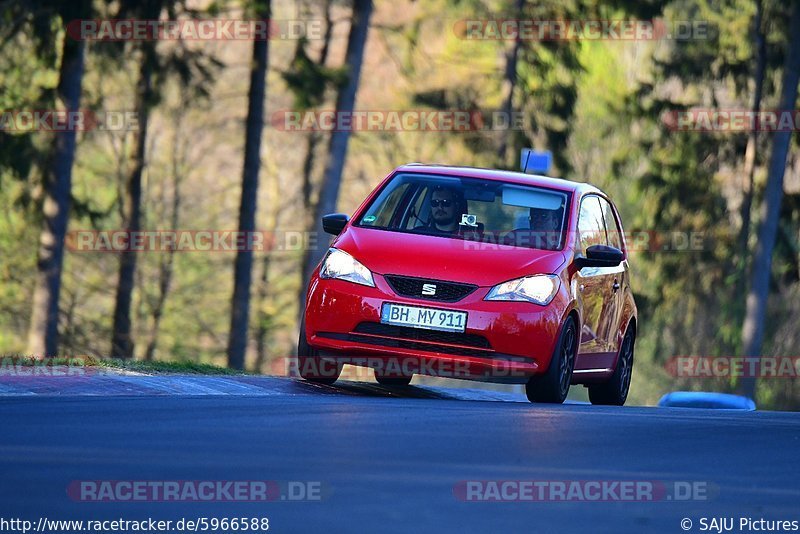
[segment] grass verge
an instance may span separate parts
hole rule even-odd
[[[78,356],[72,357],[58,356],[50,358],[39,358],[23,355],[5,355],[0,358],[0,368],[16,366],[47,366],[92,367],[106,369],[110,371],[117,370],[134,372],[146,374],[183,374],[206,375],[237,375],[250,374],[245,372],[209,364],[187,361],[147,361],[97,358],[93,356]]]

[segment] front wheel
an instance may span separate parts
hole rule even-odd
[[[308,345],[304,325],[302,325],[298,342],[298,356],[297,361],[299,374],[304,379],[311,382],[328,385],[333,384],[340,376],[342,369],[342,365],[337,362],[321,358],[317,350]]]
[[[597,405],[610,405],[623,406],[626,400],[629,390],[631,379],[634,356],[634,349],[635,335],[632,327],[629,326],[627,330],[621,346],[617,364],[614,374],[607,382],[589,387],[589,398],[592,404]]]
[[[570,316],[564,324],[555,347],[548,370],[542,375],[538,375],[531,378],[526,385],[526,395],[531,402],[550,403],[559,404],[563,403],[567,396],[571,382],[577,348],[577,332],[574,319]]]

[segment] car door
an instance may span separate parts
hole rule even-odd
[[[607,342],[608,351],[614,354],[618,351],[621,340],[617,334],[620,327],[624,303],[624,289],[628,284],[628,274],[625,262],[617,266],[605,268],[607,275],[611,277],[610,293],[606,294],[606,303],[601,313],[598,328]],[[601,205],[607,237],[609,245],[625,252],[623,243],[621,227],[615,212],[609,201],[599,196],[599,201]]]
[[[594,267],[582,267],[575,275],[579,305],[581,309],[582,323],[578,356],[575,367],[576,370],[599,369],[607,368],[609,351],[609,328],[606,317],[612,298],[612,288],[614,276],[608,268]],[[585,256],[587,247],[594,245],[607,245],[608,241],[602,207],[598,195],[587,195],[581,201],[578,222],[578,237],[576,254]]]

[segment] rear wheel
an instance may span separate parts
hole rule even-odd
[[[376,371],[375,376],[378,383],[385,386],[408,386],[412,379],[412,375],[389,376],[377,373]]]
[[[635,335],[632,327],[630,325],[627,330],[621,346],[617,364],[615,371],[611,378],[606,383],[589,386],[589,398],[592,404],[599,405],[612,405],[623,406],[626,400],[629,390],[631,379],[634,356],[634,349]]]
[[[563,325],[548,369],[544,374],[532,377],[526,385],[526,395],[531,402],[550,403],[562,404],[566,398],[571,382],[577,348],[577,332],[574,319],[570,316]]]
[[[340,376],[342,369],[342,365],[334,361],[328,360],[321,358],[318,351],[307,344],[304,323],[301,328],[298,344],[298,370],[301,377],[308,381],[316,383],[329,385],[334,383]]]

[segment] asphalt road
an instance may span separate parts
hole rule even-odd
[[[288,387],[272,396],[37,396],[0,398],[0,518],[104,519],[268,517],[271,532],[683,532],[680,523],[686,517],[694,522],[691,532],[699,532],[701,517],[744,518],[800,521],[800,418],[799,414],[625,407],[607,408],[573,404],[553,407],[500,400],[465,400],[432,390],[414,387],[391,391],[374,386],[316,387],[287,381]],[[67,493],[71,481],[260,480],[319,482],[322,494],[319,501],[227,502],[82,502]],[[613,481],[698,482],[706,485],[705,499],[640,501],[473,502],[463,500],[463,480]]]

